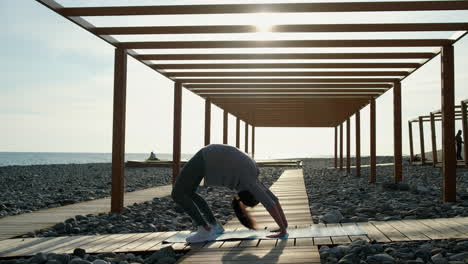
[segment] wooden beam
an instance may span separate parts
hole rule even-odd
[[[419,127],[420,144],[421,158],[422,165],[424,165],[426,161],[425,152],[424,134],[424,130],[422,117],[419,117],[419,123],[418,121]]]
[[[211,102],[209,99],[205,99],[205,121],[204,136],[205,134],[204,142],[205,146],[209,145],[210,144],[211,132]]]
[[[402,157],[402,124],[401,93],[401,82],[395,82],[393,90],[393,120],[394,126],[393,124],[394,130],[394,179],[395,183],[399,183],[403,180]]]
[[[256,88],[252,89],[246,88],[221,89],[211,88],[206,89],[200,88],[193,89],[189,89],[193,92],[200,95],[225,94],[289,94],[382,94],[389,89],[384,88],[370,89],[328,89],[306,88],[288,88],[284,89],[274,88]]]
[[[454,103],[454,48],[451,46],[444,46],[441,53],[442,71],[442,83],[441,94],[442,98],[441,102],[442,118],[442,156],[443,158],[442,163],[443,185],[443,202],[456,202],[456,170],[455,141],[454,134],[455,136]]]
[[[346,121],[346,170],[349,175],[351,171],[351,167],[350,146],[351,146],[350,141],[350,122],[350,118],[348,117]]]
[[[370,101],[370,181],[371,185],[376,183],[376,111],[375,100],[373,97]]]
[[[300,33],[323,32],[391,32],[414,31],[464,31],[468,30],[468,23],[399,23],[397,24],[297,24],[273,25],[269,28],[269,32],[293,32]],[[207,26],[147,26],[125,27],[101,27],[93,29],[92,32],[97,35],[129,35],[160,34],[218,34],[241,33],[255,33],[260,32],[258,27],[254,25],[209,25]]]
[[[142,60],[161,60],[165,61],[172,60],[283,60],[294,60],[298,59],[302,60],[309,59],[313,60],[332,59],[355,59],[359,60],[366,59],[429,59],[436,55],[435,53],[425,52],[408,52],[406,53],[396,52],[394,53],[252,53],[241,53],[235,54],[231,53],[217,54],[149,54],[137,55],[136,58]]]
[[[240,78],[235,79],[177,79],[178,82],[186,84],[189,83],[246,83],[393,83],[400,79],[394,78],[287,78],[283,79],[279,78],[246,78],[244,79]]]
[[[337,146],[338,130],[336,126],[334,128],[335,133],[334,142],[334,167],[337,168],[338,166],[338,161]]]
[[[173,171],[172,184],[174,185],[179,174],[181,163],[181,136],[182,102],[182,84],[177,81],[174,85],[174,111],[173,134],[173,160],[172,173]]]
[[[245,153],[248,153],[249,148],[248,147],[248,124],[249,123],[245,122]]]
[[[467,104],[466,100],[461,102],[462,120],[463,139],[465,146],[464,144],[464,161],[467,168],[468,166],[468,148],[466,145],[467,143],[468,145],[468,121],[467,108]]]
[[[177,63],[167,64],[151,64],[151,67],[155,69],[166,70],[180,70],[184,69],[188,70],[201,69],[291,69],[295,68],[300,69],[304,69],[347,68],[353,69],[360,68],[380,68],[384,69],[391,68],[416,68],[420,66],[420,63],[397,63],[389,62],[387,63],[197,63],[193,64],[187,63],[175,64]]]
[[[357,111],[355,115],[355,127],[356,131],[355,140],[356,147],[355,148],[356,153],[355,160],[356,172],[356,176],[360,177],[361,175],[361,143],[360,122],[360,111]]]
[[[238,117],[236,117],[236,148],[240,149],[240,118]]]
[[[202,89],[259,89],[263,88],[274,89],[294,89],[292,88],[299,89],[353,89],[362,89],[366,88],[369,89],[374,88],[388,89],[392,87],[392,85],[388,83],[309,83],[305,84],[301,83],[295,83],[273,84],[272,83],[266,84],[259,83],[255,84],[249,84],[237,83],[231,84],[187,84],[183,86],[189,90]],[[319,81],[328,81],[328,79],[319,79]],[[334,80],[338,81],[338,79],[334,79]]]
[[[410,163],[411,165],[414,160],[414,156],[413,139],[412,126],[412,122],[410,121],[408,121],[409,141],[410,157]]]
[[[228,144],[228,113],[225,109],[223,112],[223,144]]]
[[[409,72],[407,71],[294,71],[260,72],[251,71],[231,72],[205,72],[167,72],[166,76],[175,78],[182,77],[324,77],[333,76],[331,77],[344,76],[352,77],[361,76],[407,76]]]
[[[456,1],[398,1],[376,2],[360,2],[310,3],[289,3],[267,4],[233,4],[211,5],[167,5],[145,6],[126,6],[104,7],[82,7],[64,8],[59,11],[63,16],[112,16],[157,15],[183,15],[206,14],[230,14],[263,13],[278,13],[285,12],[289,13],[320,12],[367,12],[390,11],[425,11],[458,10],[468,10],[468,4],[466,1],[458,0]]]
[[[356,40],[276,40],[236,41],[169,41],[125,42],[117,43],[118,47],[128,49],[196,49],[239,48],[331,48],[348,47],[352,48],[359,47],[436,47],[453,44],[454,40],[442,39],[360,39]]]
[[[256,158],[255,157],[255,126],[252,125],[252,159]]]
[[[434,113],[430,113],[430,119],[431,135],[432,151],[432,155],[433,167],[436,167],[438,162],[437,151],[436,138],[435,121],[435,117]]]
[[[124,173],[125,163],[125,148],[126,106],[127,59],[127,52],[123,49],[115,49],[114,70],[114,87],[113,110],[113,121],[112,154],[112,179],[111,202],[111,212],[116,213],[121,213],[124,205],[125,179]]]
[[[343,170],[343,123],[341,123],[340,126],[340,156],[339,169],[342,170]]]

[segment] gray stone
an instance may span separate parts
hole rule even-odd
[[[97,259],[92,262],[94,264],[110,264],[106,261],[101,259]]]
[[[38,253],[35,255],[30,259],[29,260],[30,263],[35,264],[41,264],[47,262],[48,259],[47,258],[46,254],[42,253]]]
[[[175,252],[171,246],[167,247],[165,247],[155,252],[149,257],[144,260],[144,263],[147,264],[154,264],[158,263],[159,260],[166,257],[175,258],[176,255]]]
[[[324,222],[325,223],[339,223],[343,218],[343,216],[340,211],[336,210],[331,210],[331,211],[320,217],[319,216],[320,221]]]
[[[441,253],[439,253],[431,257],[431,261],[435,264],[447,264],[448,262],[449,261],[445,258],[443,256]]]
[[[80,258],[75,258],[71,260],[69,264],[90,264],[92,263],[86,260],[84,260]]]
[[[61,264],[59,261],[55,260],[49,260],[45,263],[48,264]]]
[[[157,263],[158,264],[172,264],[176,263],[177,260],[173,257],[164,257],[160,259],[159,259]]]
[[[368,256],[366,260],[369,264],[391,264],[395,263],[395,259],[391,256],[387,254],[383,253],[384,254],[377,254],[372,256]]]
[[[465,253],[461,253],[453,255],[449,257],[449,260],[455,260],[455,261],[459,260],[463,260],[468,259],[468,252],[463,252]]]
[[[76,248],[75,250],[74,248],[73,255],[77,256],[81,258],[85,258],[84,257],[86,253],[86,251],[85,250],[80,248]]]

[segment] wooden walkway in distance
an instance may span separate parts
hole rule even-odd
[[[6,239],[19,236],[38,230],[50,227],[57,223],[62,222],[77,215],[96,214],[110,211],[110,198],[103,198],[90,201],[87,201],[60,207],[46,209],[18,215],[5,217],[0,219],[0,240]],[[156,197],[163,197],[169,195],[172,189],[172,185],[161,186],[137,191],[125,193],[124,206],[132,205],[134,203],[139,203],[151,200]]]

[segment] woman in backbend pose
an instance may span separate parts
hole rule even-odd
[[[278,234],[273,234],[268,237],[275,238],[285,236],[288,224],[283,211],[277,197],[268,190],[258,179],[259,171],[254,160],[243,152],[236,148],[228,145],[212,144],[203,148],[194,155],[183,168],[181,172],[178,176],[172,192],[172,197],[177,204],[185,210],[190,216],[198,228],[195,234],[187,238],[187,242],[192,243],[211,240],[224,231],[223,227],[218,223],[208,205],[204,199],[196,193],[197,188],[204,177],[207,186],[223,186],[238,192],[237,196],[233,197],[232,204],[234,210],[240,222],[249,229],[254,229],[255,224],[253,220],[246,210],[246,207],[254,207],[260,202],[268,211],[278,225],[279,229],[271,231]]]

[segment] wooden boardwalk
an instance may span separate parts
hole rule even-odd
[[[103,198],[69,205],[65,206],[31,212],[14,216],[5,217],[0,219],[0,240],[16,237],[38,230],[50,227],[55,224],[64,221],[77,215],[96,214],[110,211],[110,198]],[[167,185],[126,193],[125,196],[124,205],[126,206],[151,200],[156,197],[163,197],[169,195],[172,189],[172,185]]]

